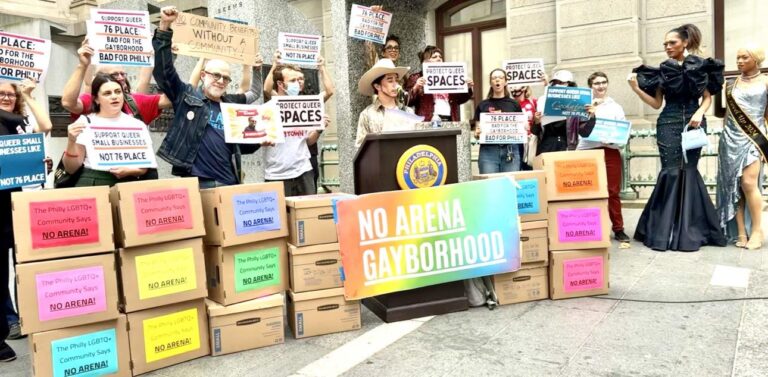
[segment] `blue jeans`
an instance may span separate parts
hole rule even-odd
[[[510,144],[506,145],[486,144],[481,144],[479,149],[478,166],[480,174],[487,174],[505,172],[512,172],[519,171],[521,167],[521,149],[518,145]]]
[[[199,184],[199,189],[209,189],[219,187],[230,186],[223,183],[216,181],[212,179],[200,178],[198,178]]]
[[[6,317],[8,325],[17,324],[19,323],[19,318],[13,305],[13,303],[10,297],[6,300],[4,307],[5,306]]]

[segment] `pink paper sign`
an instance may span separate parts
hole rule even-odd
[[[577,242],[602,241],[601,208],[578,208],[576,209],[561,209],[557,211],[558,238],[559,242]]]
[[[563,262],[563,280],[564,290],[566,293],[596,289],[604,288],[604,257],[590,257],[577,259],[567,260]]]
[[[46,321],[94,313],[103,312],[107,310],[105,279],[103,265],[76,269],[37,274],[36,279],[38,309],[39,321]]]
[[[99,243],[99,235],[98,212],[95,198],[54,201],[33,202],[29,203],[30,226],[32,243],[32,249],[38,249],[95,243]]]
[[[137,223],[137,230],[138,234],[142,235],[186,229],[192,229],[193,227],[189,194],[187,189],[172,189],[168,190],[163,190],[135,193],[134,198],[135,215]]]

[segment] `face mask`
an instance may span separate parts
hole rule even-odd
[[[300,86],[298,82],[289,82],[286,88],[286,93],[290,96],[295,96],[299,95],[300,91]]]

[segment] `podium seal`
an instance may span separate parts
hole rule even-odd
[[[398,183],[401,189],[412,189],[439,186],[444,184],[446,179],[446,161],[443,155],[434,147],[428,145],[420,144],[412,147],[403,153],[399,159],[396,170],[396,175]]]

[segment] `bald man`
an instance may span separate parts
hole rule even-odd
[[[252,103],[262,95],[261,80],[254,75],[249,91],[243,94],[225,94],[226,87],[231,82],[230,67],[228,63],[220,60],[209,60],[200,74],[202,85],[199,89],[181,80],[174,66],[171,49],[173,33],[170,27],[178,15],[177,9],[172,6],[161,8],[160,14],[161,18],[152,41],[155,52],[155,65],[153,71],[153,76],[158,86],[171,102],[175,112],[174,118],[166,136],[157,152],[158,156],[173,165],[173,175],[198,177],[201,189],[237,184],[242,182],[241,154],[255,152],[260,145],[244,144],[226,144],[224,134],[220,103]]]
[[[130,84],[127,79],[126,71],[122,65],[113,65],[100,65],[97,69],[97,73],[104,73],[110,76],[121,84],[125,98],[123,112],[133,116],[148,125],[160,115],[162,109],[171,107],[170,101],[164,95],[137,93],[132,93]],[[80,89],[91,63],[91,59],[95,51],[90,47],[86,37],[78,50],[79,63],[75,70],[66,83],[62,95],[62,105],[70,114],[73,120],[91,112],[92,100],[92,93],[80,93]],[[148,87],[151,70],[150,66],[141,69],[139,86],[144,88]]]

